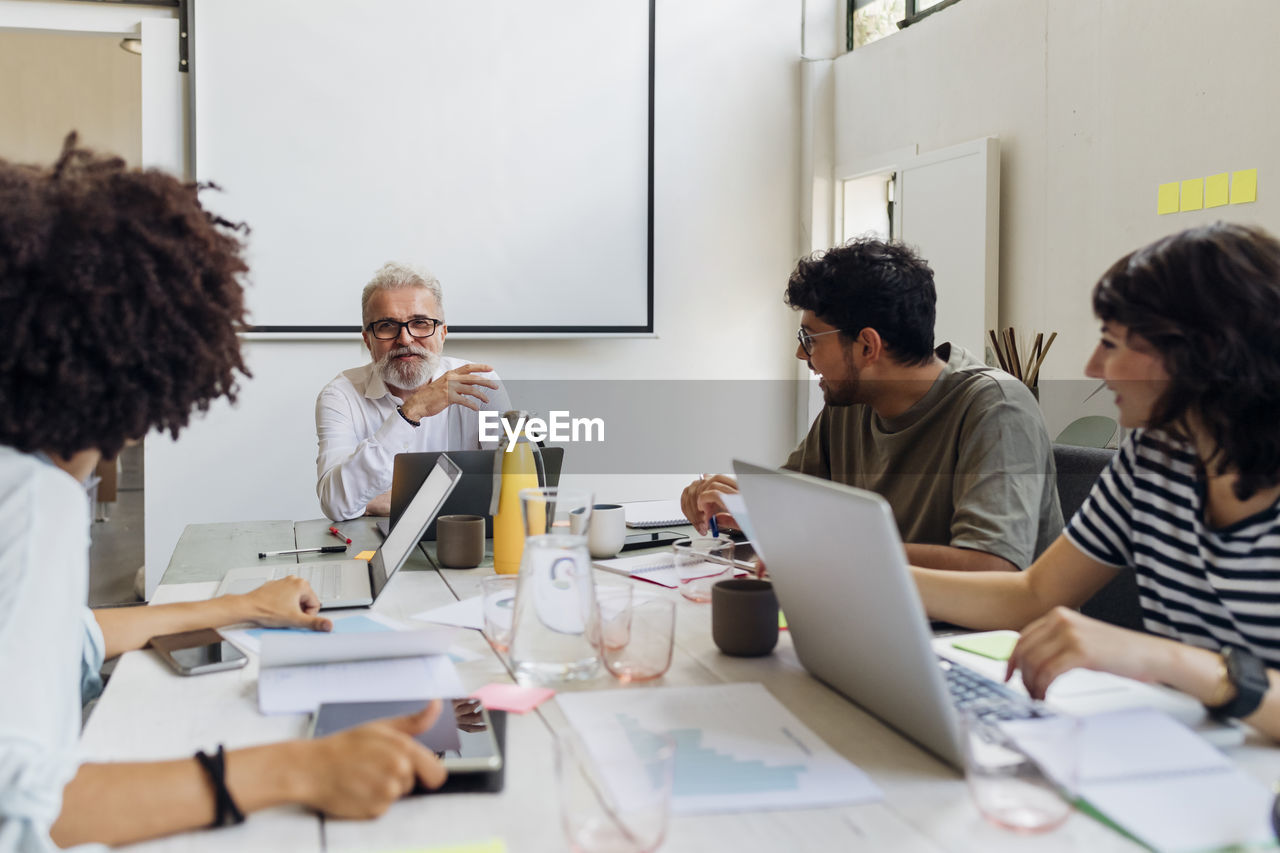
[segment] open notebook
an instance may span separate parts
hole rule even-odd
[[[688,524],[678,500],[651,500],[624,503],[626,525],[631,528],[644,529]]]

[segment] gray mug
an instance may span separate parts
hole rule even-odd
[[[734,579],[717,582],[712,588],[712,637],[717,647],[727,655],[749,657],[769,655],[776,646],[779,632],[779,607],[771,582],[749,579]]]
[[[438,518],[436,552],[437,559],[442,567],[453,568],[472,568],[477,566],[483,561],[485,554],[485,517],[476,515],[446,515]]]

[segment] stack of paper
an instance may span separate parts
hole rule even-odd
[[[258,690],[260,711],[265,714],[311,712],[325,702],[391,701],[454,697],[466,695],[453,663],[447,655],[452,632],[436,629],[410,631],[385,631],[362,633],[317,633],[273,632],[262,636]]]
[[[1156,850],[1204,850],[1235,845],[1270,844],[1275,841],[1269,824],[1272,795],[1264,785],[1243,773],[1224,755],[1173,718],[1154,710],[1125,710],[1081,718],[1078,742],[1071,748],[1054,752],[1037,745],[1036,739],[1019,740],[1019,736],[1038,724],[1037,719],[1004,723],[1005,729],[1044,770],[1083,800],[1083,806]],[[1064,768],[1076,763],[1076,783],[1073,787]]]

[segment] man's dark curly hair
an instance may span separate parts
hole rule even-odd
[[[241,275],[247,271],[235,226],[201,208],[197,186],[185,184],[160,171],[128,169],[122,160],[78,148],[72,132],[52,169],[0,162],[0,443],[26,452],[43,451],[65,457],[92,448],[112,458],[129,439],[139,439],[154,427],[176,436],[187,423],[193,407],[204,411],[220,396],[235,400],[236,371],[248,377],[236,333],[246,327]]]
[[[787,304],[796,310],[809,310],[825,322],[841,330],[840,340],[853,341],[864,328],[870,327],[879,334],[893,359],[904,366],[925,365],[933,356],[933,342],[936,311],[936,294],[933,272],[926,262],[904,244],[863,237],[800,260],[788,282],[785,299]]]
[[[1235,494],[1241,501],[1280,481],[1280,242],[1259,228],[1222,222],[1173,234],[1125,256],[1112,265],[1096,284],[1092,297],[1094,312],[1103,322],[1118,324],[1149,342],[1160,355],[1171,378],[1167,389],[1155,403],[1147,426],[1188,440],[1188,415],[1199,421],[1216,444],[1216,454],[1210,461],[1214,473],[1237,472]]]

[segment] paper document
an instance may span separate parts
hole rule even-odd
[[[864,772],[837,754],[760,685],[744,683],[702,687],[613,690],[558,694],[559,705],[592,754],[602,756],[619,749],[652,750],[656,733],[668,734],[676,743],[672,809],[677,814],[757,811],[767,809],[806,808],[879,801],[883,794]]]
[[[374,612],[367,612],[333,618],[332,634],[379,632],[402,630],[403,626],[397,622]],[[274,634],[310,634],[314,632],[304,628],[255,628],[220,629],[219,633],[227,640],[246,652],[254,654],[260,654],[262,637]]]
[[[419,613],[413,614],[411,618],[422,621],[451,625],[463,628],[480,630],[484,628],[483,605],[483,596],[475,596]]]
[[[261,637],[260,667],[264,670],[268,668],[320,663],[333,663],[447,654],[453,634],[447,629],[425,628],[417,630],[345,633],[289,632],[274,632]]]
[[[1003,723],[1002,728],[1052,777],[1083,799],[1087,806],[1157,850],[1200,850],[1273,841],[1269,820],[1272,795],[1264,785],[1237,769],[1227,757],[1172,717],[1153,710],[1123,710],[1081,718],[1077,743],[1048,748],[1035,739],[1021,740],[1022,735],[1044,721],[1032,719]],[[1073,787],[1064,775],[1064,762],[1074,760],[1077,778]]]
[[[628,557],[616,558],[595,561],[594,566],[605,571],[649,582],[673,589],[679,587],[679,576],[675,568],[673,555],[668,552],[653,554],[646,554]],[[750,574],[744,570],[735,568],[733,576],[738,577]]]
[[[259,710],[265,714],[313,712],[320,704],[334,702],[388,701],[458,697],[467,695],[453,663],[447,656],[437,655],[428,657],[411,657],[338,663],[275,667],[260,669],[258,681]]]
[[[635,528],[645,528],[684,525],[688,523],[681,508],[679,500],[649,500],[623,503],[627,527]]]

